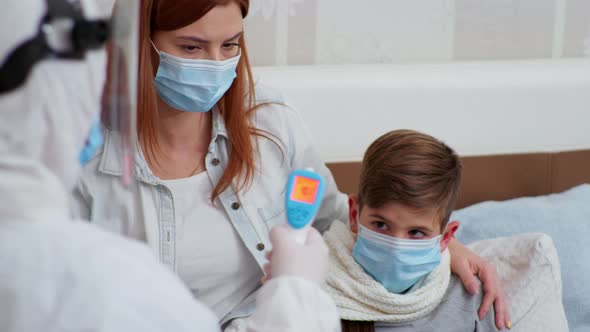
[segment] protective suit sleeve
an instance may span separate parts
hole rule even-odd
[[[73,219],[80,220],[90,220],[91,210],[87,195],[85,193],[85,187],[83,181],[79,180],[76,186],[73,190],[70,196],[70,213]]]
[[[257,310],[253,315],[247,318],[234,320],[223,332],[274,332],[278,331],[287,332],[337,332],[341,331],[339,314],[333,301],[327,293],[317,284],[300,277],[284,276],[269,280],[260,290],[257,296]]]

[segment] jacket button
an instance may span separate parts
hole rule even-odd
[[[240,207],[241,206],[240,203],[236,202],[234,202],[233,204],[232,202],[231,208],[234,210],[238,210]]]
[[[259,251],[263,251],[265,249],[265,245],[262,243],[258,243],[256,247]]]
[[[215,158],[211,160],[211,164],[214,166],[218,166],[220,164],[220,160],[217,158]]]

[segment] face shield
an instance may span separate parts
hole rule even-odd
[[[118,176],[118,181],[113,181],[108,189],[112,194],[107,196],[113,199],[100,207],[101,211],[92,211],[94,219],[98,218],[115,228],[115,232],[141,240],[145,239],[142,210],[139,206],[139,200],[138,185],[135,174],[135,156],[138,150],[137,139],[137,80],[138,56],[139,0],[125,0],[116,2],[112,13],[111,24],[111,37],[107,44],[107,74],[101,99],[100,126],[106,138],[108,135],[108,145],[103,148],[108,154],[104,153],[101,157],[101,163],[111,165],[114,175]],[[92,140],[92,128],[87,143]]]
[[[73,199],[72,209],[74,216],[119,225],[118,232],[137,238],[144,237],[142,218],[135,215],[137,191],[134,156],[136,152],[136,114],[139,0],[122,0],[114,4],[112,0],[39,0],[35,2],[13,2],[14,7],[8,7],[16,14],[27,6],[35,6],[40,14],[28,21],[34,32],[24,40],[18,41],[6,52],[0,65],[0,97],[14,105],[3,113],[3,120],[14,118],[12,125],[0,126],[5,129],[1,133],[14,138],[6,141],[9,146],[5,149],[17,157],[32,160],[39,166],[47,169],[60,180],[62,188],[46,185],[35,192],[44,191],[43,197],[52,195],[57,202],[63,199],[56,196],[72,190],[84,163],[89,163],[83,173],[105,166],[114,177],[107,190],[113,200],[89,214],[83,210],[94,209],[90,202]],[[108,166],[104,162],[106,155],[101,148],[110,140],[114,148],[108,151]],[[22,135],[23,128],[34,128],[33,135]]]
[[[113,12],[111,30],[111,38],[107,43],[108,58],[107,63],[107,78],[105,82],[101,102],[101,111],[100,118],[101,126],[115,136],[120,144],[117,149],[121,165],[121,180],[124,185],[131,185],[134,178],[132,171],[134,167],[134,157],[136,149],[137,125],[137,77],[138,55],[138,28],[139,0],[125,0],[116,4]]]

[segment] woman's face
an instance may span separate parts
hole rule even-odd
[[[152,35],[152,39],[155,45],[159,50],[172,55],[183,58],[213,60],[222,61],[239,55],[239,46],[243,29],[242,14],[239,6],[236,2],[232,2],[224,6],[216,6],[205,15],[197,21],[189,25],[179,29],[170,31],[154,31]]]

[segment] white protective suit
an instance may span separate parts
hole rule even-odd
[[[99,111],[100,96],[105,77],[106,52],[102,50],[87,53],[85,61],[45,60],[36,65],[24,85],[10,93],[0,95],[0,332],[48,331],[219,331],[216,319],[210,311],[196,301],[176,276],[161,265],[145,245],[98,229],[85,222],[76,222],[69,217],[68,198],[80,169],[78,159],[92,121]],[[339,323],[337,311],[332,301],[318,286],[318,272],[311,269],[327,265],[327,259],[317,259],[311,251],[295,251],[294,265],[274,263],[275,259],[288,260],[290,247],[278,242],[275,248],[283,248],[282,253],[273,256],[272,267],[273,279],[264,285],[258,300],[258,311],[251,317],[233,325],[232,329],[239,331],[339,331]],[[0,30],[0,63],[4,63],[6,55],[21,42],[36,34],[39,19],[45,12],[46,6],[43,0],[8,0],[3,3],[0,20],[6,28]],[[81,2],[87,16],[103,16],[111,7],[89,0]]]

